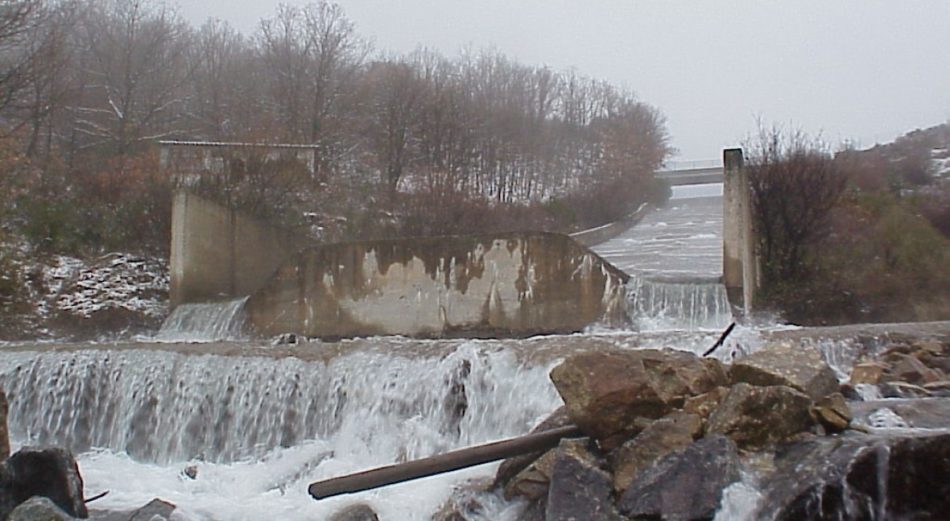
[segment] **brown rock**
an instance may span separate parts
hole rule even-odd
[[[905,354],[897,353],[897,361],[886,377],[884,381],[900,381],[918,385],[942,380],[943,376],[940,371],[928,367],[916,357]]]
[[[547,493],[553,468],[554,462],[557,456],[557,449],[551,449],[521,471],[506,483],[504,490],[504,496],[508,501],[518,497],[522,497],[532,501],[539,499]]]
[[[801,391],[785,386],[756,387],[742,382],[732,387],[720,405],[709,418],[706,429],[707,435],[715,433],[723,434],[731,438],[742,448],[760,448],[791,437],[807,430],[814,424],[810,413],[811,399]]]
[[[559,446],[548,451],[509,481],[504,490],[505,499],[511,500],[517,497],[522,497],[532,501],[542,498],[547,494],[555,462],[560,454],[567,454],[576,459],[582,460],[593,466],[597,466],[598,462],[596,456],[589,450],[587,439],[566,439],[561,441]]]
[[[614,490],[621,495],[643,470],[648,468],[661,458],[673,452],[682,450],[691,445],[695,439],[699,437],[702,431],[702,419],[698,415],[680,411],[676,411],[660,419],[655,421],[635,437],[625,443],[611,454],[610,459],[613,476]]]
[[[879,389],[882,397],[887,398],[924,398],[932,396],[932,392],[921,386],[899,381],[892,381],[890,382],[885,382],[879,385]]]
[[[525,469],[533,462],[544,455],[546,451],[540,451],[512,457],[502,462],[497,471],[494,482],[494,487],[505,487],[512,478]],[[566,426],[571,424],[571,420],[566,408],[563,406],[556,410],[544,420],[532,429],[529,433],[535,433]]]
[[[821,398],[838,390],[838,382],[834,372],[825,362],[816,350],[806,347],[773,346],[767,348],[734,362],[729,371],[730,380],[733,384],[741,382],[759,386],[786,386],[800,391],[815,399]]]
[[[883,374],[888,367],[880,362],[868,361],[859,363],[853,367],[849,381],[851,385],[864,384],[876,384],[880,382]]]
[[[834,393],[819,400],[813,405],[811,410],[814,419],[820,423],[831,432],[839,432],[848,428],[853,417],[849,406],[844,397],[841,393]]]
[[[718,387],[710,391],[687,399],[683,407],[684,412],[695,414],[705,420],[718,406],[730,389],[727,387]]]
[[[596,438],[604,449],[614,448],[638,431],[636,418],[658,418],[683,405],[687,398],[709,391],[725,383],[725,375],[719,362],[712,359],[702,359],[690,353],[670,350],[634,350],[584,353],[570,357],[551,372],[551,378],[564,401],[572,420],[589,435]]]

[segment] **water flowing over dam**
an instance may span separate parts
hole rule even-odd
[[[490,464],[363,493],[315,501],[306,493],[309,482],[526,433],[562,403],[547,374],[563,357],[586,350],[670,347],[701,354],[733,319],[716,271],[722,269],[716,250],[717,196],[707,197],[673,199],[667,207],[648,215],[636,229],[596,248],[599,254],[629,271],[628,304],[638,330],[594,329],[585,333],[504,340],[423,340],[386,336],[330,342],[301,340],[294,344],[242,339],[244,300],[180,306],[154,338],[120,344],[46,345],[9,346],[0,352],[0,381],[10,400],[9,424],[14,446],[48,444],[65,446],[76,452],[88,495],[111,490],[96,506],[111,509],[135,508],[156,496],[178,504],[184,520],[325,519],[352,503],[366,502],[385,520],[427,521],[456,489],[470,480],[491,478],[498,464]],[[841,375],[848,373],[858,351],[869,348],[865,329],[827,338],[816,344]],[[758,497],[753,483],[742,482],[727,490],[719,520],[749,519]],[[758,349],[773,333],[739,327],[715,355],[723,360]],[[492,492],[477,493],[484,520],[518,520],[524,506]],[[194,480],[183,472],[188,465],[198,468]],[[674,259],[676,251],[689,260]]]
[[[722,282],[722,238],[723,216],[722,184],[674,186],[672,199],[663,207],[645,216],[641,222],[624,233],[592,249],[615,266],[631,275],[632,279],[628,284],[628,311],[641,330],[722,329],[732,321],[732,313]]]

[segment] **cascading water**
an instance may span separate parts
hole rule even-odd
[[[733,318],[724,287],[718,280],[706,281],[656,281],[633,276],[627,285],[628,313],[641,331],[714,329],[720,330],[728,326]]]
[[[164,322],[154,340],[166,342],[208,342],[226,340],[240,340],[245,338],[244,331],[245,320],[244,309],[247,297],[239,299],[212,303],[191,303],[178,305]]]
[[[436,356],[360,351],[317,362],[290,357],[194,355],[160,350],[91,350],[48,352],[13,351],[0,353],[0,382],[10,398],[10,427],[15,444],[57,444],[83,454],[79,460],[88,491],[108,489],[114,491],[97,505],[118,509],[139,506],[156,495],[182,505],[192,519],[321,519],[353,501],[345,498],[315,502],[305,493],[309,482],[379,465],[421,457],[456,448],[524,433],[560,402],[547,376],[549,364],[524,365],[512,352],[499,350],[490,343],[466,342]],[[469,477],[491,474],[483,467],[362,495],[386,519],[426,519],[450,493],[453,485]],[[180,475],[181,469],[197,462],[199,477],[193,481]],[[513,506],[499,502],[498,519]]]
[[[720,281],[722,273],[722,184],[714,184],[691,187],[674,187],[673,196],[666,206],[646,216],[641,223],[619,236],[591,249],[632,276],[627,287],[628,312],[633,323],[642,331],[690,330],[723,330],[732,320],[731,309],[723,286]]]

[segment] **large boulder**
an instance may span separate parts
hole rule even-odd
[[[550,486],[545,511],[545,521],[621,521],[611,499],[612,486],[610,475],[598,467],[596,459],[587,451],[579,449],[577,445],[570,445],[562,443],[554,462]]]
[[[605,449],[614,448],[643,428],[636,420],[645,418],[656,419],[682,406],[687,398],[707,392],[725,383],[726,379],[722,366],[717,360],[700,358],[691,353],[671,350],[634,350],[628,351],[590,352],[570,357],[551,372],[551,379],[564,401],[571,419],[587,434],[597,439]]]
[[[738,454],[735,444],[726,437],[713,435],[695,442],[683,451],[671,453],[640,474],[621,497],[619,507],[621,513],[632,519],[660,519],[671,521],[704,520],[711,519],[720,505],[724,488],[740,479]]]
[[[759,386],[787,386],[807,394],[813,399],[818,399],[838,390],[838,382],[834,372],[825,362],[817,351],[806,347],[771,346],[732,363],[729,372],[730,381],[734,384],[741,382]]]
[[[742,448],[761,448],[810,429],[814,423],[810,410],[812,402],[808,396],[798,390],[785,386],[758,387],[744,383],[738,383],[732,387],[722,402],[709,418],[706,427],[706,434],[720,434],[728,436]]]
[[[18,505],[5,519],[8,521],[72,521],[76,519],[65,512],[52,501],[48,498],[41,496],[35,496]]]
[[[776,470],[762,482],[763,499],[756,518],[783,521],[806,519],[900,519],[930,521],[946,519],[950,506],[950,435],[944,434],[935,436],[885,439],[866,436],[843,438],[820,438],[787,446],[776,458]]]
[[[7,480],[3,495],[9,497],[15,506],[35,496],[42,496],[48,498],[66,513],[74,517],[87,518],[88,514],[83,495],[83,483],[76,463],[71,453],[61,448],[24,448],[11,456],[4,464],[4,468]],[[5,510],[0,515],[0,520],[10,512]]]
[[[703,424],[699,415],[676,411],[660,419],[655,421],[636,436],[611,453],[610,458],[614,488],[618,494],[622,494],[634,480],[639,473],[652,466],[656,461],[670,453],[684,449],[693,443],[694,439],[701,435]]]

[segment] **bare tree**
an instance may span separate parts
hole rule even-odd
[[[820,141],[810,139],[800,131],[786,132],[777,126],[767,129],[761,126],[756,139],[746,145],[749,155],[747,166],[753,195],[755,227],[761,240],[760,246],[763,259],[763,269],[766,279],[777,281],[792,279],[803,274],[806,269],[805,260],[809,247],[826,236],[829,230],[829,218],[833,209],[839,201],[846,187],[846,175],[835,162],[827,146]]]
[[[367,89],[366,102],[369,106],[368,126],[365,132],[369,137],[383,176],[383,180],[391,193],[396,192],[397,187],[412,159],[421,112],[420,108],[425,94],[425,85],[419,77],[419,71],[410,64],[391,61],[372,64],[362,80]]]
[[[218,20],[209,20],[197,32],[194,43],[189,50],[192,71],[190,84],[192,92],[188,104],[188,115],[196,124],[199,132],[204,138],[214,140],[232,139],[246,129],[235,120],[242,107],[257,109],[259,115],[265,112],[258,102],[259,97],[247,89],[253,79],[254,65],[249,58],[250,51],[243,36],[225,22]]]
[[[190,73],[186,52],[190,43],[190,29],[175,12],[162,5],[153,6],[142,0],[92,0],[85,5],[85,16],[81,24],[79,36],[83,54],[81,66],[88,76],[83,80],[82,95],[71,108],[75,115],[74,123],[78,132],[87,137],[86,146],[110,145],[118,156],[124,157],[135,144],[172,135],[183,130],[178,127],[183,111],[183,86]]]
[[[345,118],[341,101],[346,94],[353,91],[355,79],[368,48],[356,34],[353,26],[338,5],[324,1],[299,8],[282,4],[274,18],[262,21],[259,38],[262,57],[266,66],[272,73],[270,77],[272,94],[277,109],[286,126],[289,139],[314,143],[333,142],[332,135],[340,128],[331,128],[330,121]]]
[[[37,22],[42,9],[41,0],[11,0],[0,3],[0,111],[15,101],[19,93],[31,82],[30,68],[34,58],[29,37]]]

